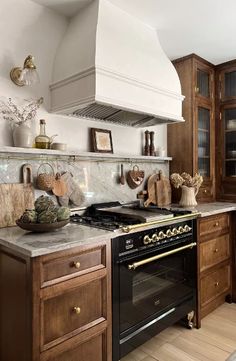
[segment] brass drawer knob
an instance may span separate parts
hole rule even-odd
[[[214,251],[216,253],[219,251],[217,247]]]
[[[81,265],[80,262],[73,262],[73,266],[78,269],[79,269]]]
[[[207,193],[207,189],[204,189],[204,193],[206,194]]]
[[[198,93],[199,93],[199,89],[200,91],[199,87],[195,86],[195,92]]]
[[[215,285],[215,287],[218,287],[219,286],[219,282],[216,282]]]
[[[74,314],[75,312],[78,316],[81,312],[81,308],[79,307],[73,307]]]
[[[219,222],[215,222],[214,226],[217,227],[219,226]]]

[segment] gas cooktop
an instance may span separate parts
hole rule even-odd
[[[87,208],[83,215],[75,214],[71,216],[71,222],[107,230],[111,231],[115,231],[125,226],[149,222],[149,221],[162,220],[170,219],[177,216],[184,215],[191,213],[191,211],[187,211],[185,210],[161,208],[154,206],[145,207],[140,204],[136,202],[129,204],[122,205],[120,202],[111,202],[105,203],[94,204]]]

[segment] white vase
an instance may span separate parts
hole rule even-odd
[[[183,207],[192,207],[197,205],[196,198],[197,192],[198,194],[198,189],[197,189],[194,187],[188,187],[184,185],[180,188],[182,189],[181,198],[179,204],[179,205]]]
[[[33,135],[31,129],[26,125],[22,123],[23,124],[17,125],[16,124],[13,130],[13,136],[14,146],[16,147],[31,148],[33,144]]]

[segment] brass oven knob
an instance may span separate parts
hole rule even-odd
[[[178,232],[177,228],[173,228],[172,231],[172,232],[175,237],[178,233]]]
[[[173,237],[173,234],[171,230],[172,229],[168,229],[166,233],[166,235],[169,239],[172,235]]]
[[[144,235],[143,243],[146,245],[152,242],[152,240],[147,234],[145,237]]]
[[[161,230],[158,234],[159,239],[163,239],[167,237],[166,236],[164,232],[162,231]]]
[[[154,243],[158,241],[159,239],[158,235],[155,233],[152,235],[152,242]]]
[[[187,232],[189,232],[192,228],[187,225],[184,226],[184,231]]]
[[[178,227],[179,234],[180,234],[184,233],[184,229],[181,225],[180,227]]]

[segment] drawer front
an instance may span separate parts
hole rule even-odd
[[[51,356],[46,356],[44,352],[41,355],[41,361],[98,361],[107,361],[106,350],[106,337],[105,333],[97,335],[96,336],[78,345],[73,345],[68,349],[66,349],[61,352],[57,352]]]
[[[229,289],[230,287],[230,267],[231,266],[227,265],[220,268],[216,271],[201,279],[201,305],[202,307],[206,305],[206,304],[214,299],[219,295],[223,293]]]
[[[42,339],[42,347],[47,346],[46,348],[53,346],[53,344],[58,343],[95,325],[105,320],[106,314],[106,303],[103,297],[106,291],[105,286],[106,288],[105,278],[100,278],[83,284],[80,286],[64,293],[42,301],[42,306],[41,310],[42,314],[42,326],[43,330]]]
[[[205,201],[211,200],[213,197],[213,187],[211,183],[210,185],[208,184],[204,185],[204,183],[200,188],[198,193],[197,196],[197,200],[202,201],[202,202]]]
[[[220,233],[229,231],[229,217],[228,213],[224,213],[216,216],[207,217],[200,220],[199,230],[200,238],[204,236],[209,235],[215,233]]]
[[[200,243],[200,271],[203,271],[229,258],[230,254],[229,249],[230,251],[229,235],[227,234],[222,236],[221,236],[211,240]]]
[[[66,277],[68,278],[96,270],[98,269],[105,268],[105,246],[101,246],[99,247],[87,250],[84,252],[80,252],[70,255],[56,259],[48,260],[42,262],[42,285],[52,284],[54,280],[60,281],[60,278]]]

